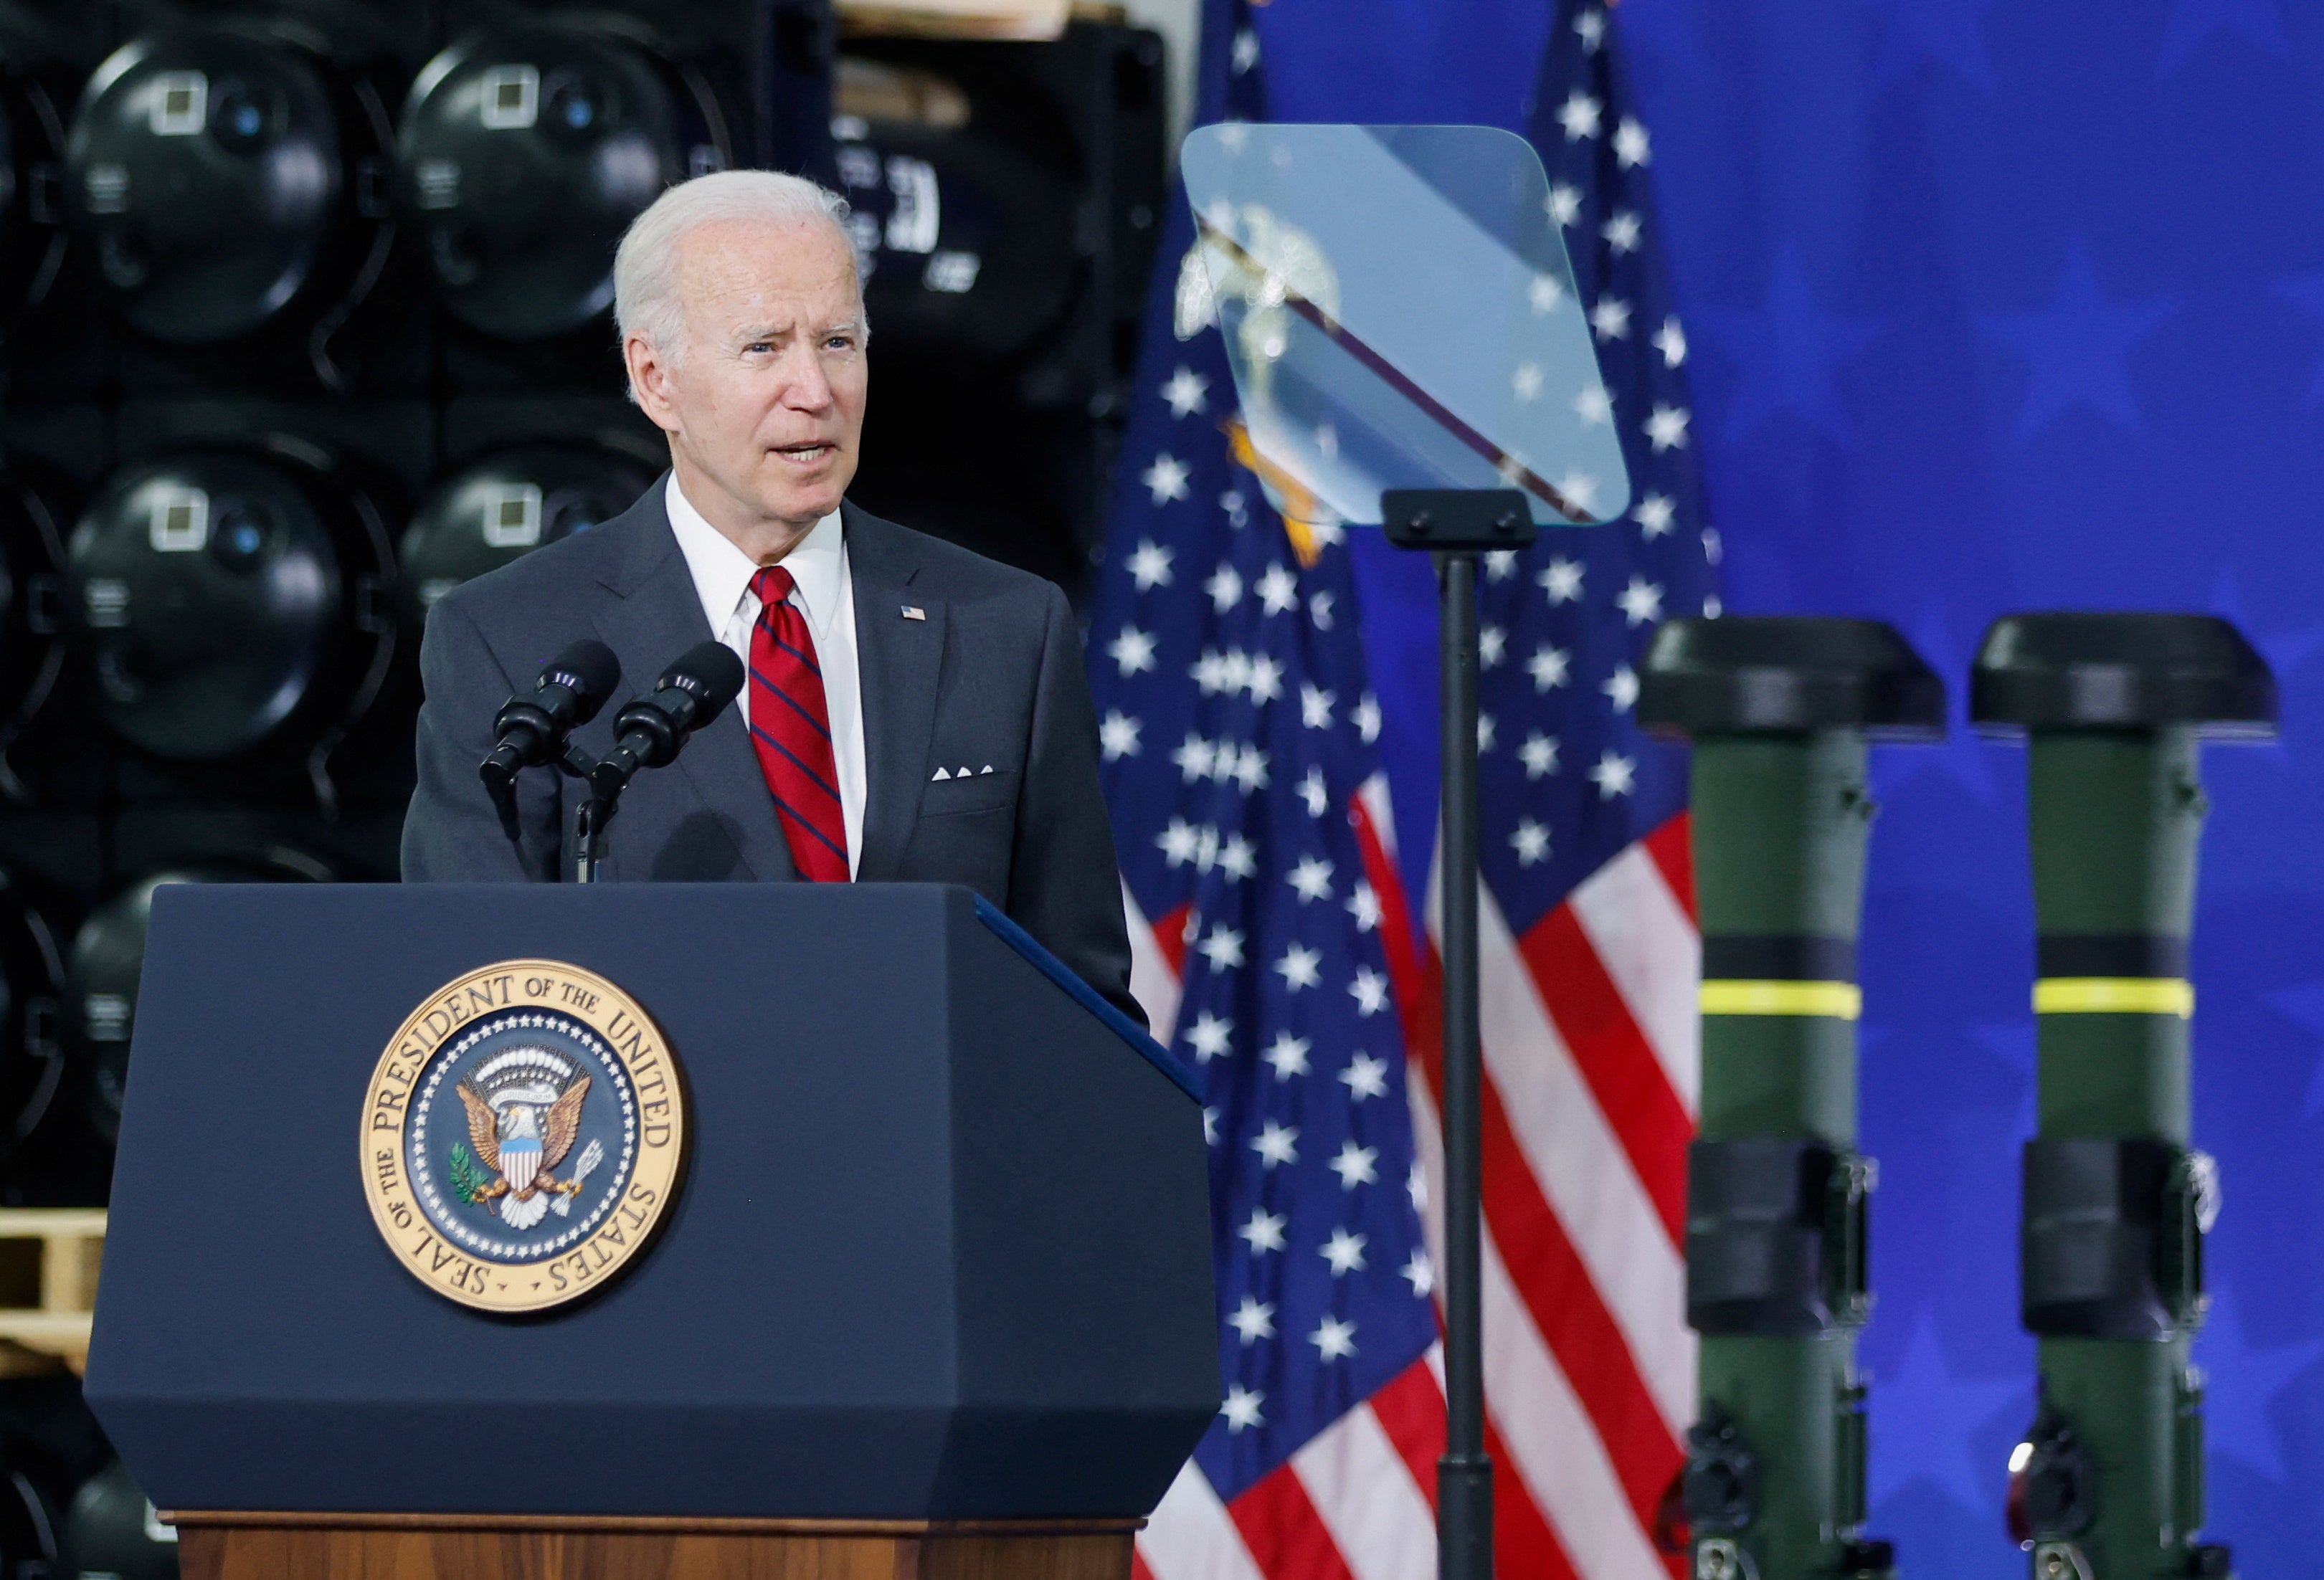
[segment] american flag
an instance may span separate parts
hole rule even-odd
[[[1139,1567],[1154,1580],[1425,1580],[1436,1572],[1433,1505],[1443,1423],[1432,1272],[1441,1001],[1434,948],[1414,932],[1397,862],[1344,542],[1337,530],[1286,528],[1234,453],[1233,388],[1214,328],[1179,341],[1172,327],[1176,278],[1193,235],[1182,202],[1171,208],[1121,459],[1107,567],[1092,615],[1090,659],[1142,1002],[1207,1094],[1224,1407],[1139,1541]],[[1487,1386],[1500,1575],[1629,1580],[1676,1572],[1651,1534],[1692,1409],[1694,1344],[1683,1323],[1683,1202],[1696,1091],[1698,939],[1691,910],[1683,758],[1644,739],[1634,722],[1637,656],[1664,614],[1716,611],[1683,374],[1685,349],[1652,245],[1646,177],[1652,144],[1626,104],[1601,5],[1560,5],[1533,124],[1613,400],[1594,419],[1619,426],[1634,484],[1631,517],[1489,559],[1481,592]],[[1244,0],[1206,0],[1199,121],[1259,118],[1259,51]]]
[[[1398,1022],[1389,994],[1381,897],[1368,880],[1351,808],[1374,767],[1379,712],[1367,688],[1346,543],[1338,530],[1289,529],[1233,451],[1234,389],[1215,327],[1180,341],[1173,326],[1177,270],[1194,238],[1182,200],[1170,207],[1089,647],[1105,776],[1139,960],[1133,981],[1161,1036],[1196,1076],[1207,1111],[1223,1407],[1140,1541],[1139,1563],[1154,1580],[1244,1580],[1292,1575],[1423,1576],[1434,1568],[1430,1491],[1443,1435],[1442,1395],[1428,1365],[1437,1335]],[[1261,96],[1256,39],[1240,0],[1210,0],[1205,12],[1203,121],[1255,118]]]

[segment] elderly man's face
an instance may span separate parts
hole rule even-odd
[[[855,472],[868,388],[863,307],[852,255],[834,225],[808,221],[734,220],[708,223],[684,234],[676,244],[677,286],[685,314],[686,344],[676,359],[634,337],[625,348],[641,406],[670,436],[682,485],[704,514],[728,531],[782,525],[800,531],[836,509]]]

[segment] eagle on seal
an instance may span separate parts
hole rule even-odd
[[[547,1104],[524,1100],[531,1092],[518,1093],[497,1107],[466,1079],[456,1087],[466,1110],[469,1137],[478,1159],[497,1177],[475,1198],[516,1229],[530,1228],[543,1217],[552,1196],[576,1196],[581,1182],[558,1180],[551,1171],[563,1161],[576,1139],[591,1078],[585,1073]]]

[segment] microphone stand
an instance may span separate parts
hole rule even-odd
[[[579,884],[595,883],[602,857],[604,828],[617,808],[617,804],[592,796],[583,801],[576,809],[573,868],[570,881]]]
[[[558,765],[560,770],[585,783],[590,792],[575,811],[573,877],[575,883],[595,883],[604,851],[605,829],[618,812],[621,795],[641,770],[670,763],[696,730],[712,721],[732,699],[731,692],[706,708],[701,693],[686,685],[659,686],[651,698],[635,702],[622,711],[615,726],[622,731],[611,754],[595,764],[572,746]],[[667,707],[659,701],[666,692],[672,698]]]
[[[589,794],[579,803],[575,814],[570,882],[581,884],[595,883],[604,856],[606,828],[618,810],[620,792],[625,782],[607,785],[600,783],[596,767],[576,746],[570,746],[558,765],[561,772],[588,786]]]
[[[1491,1459],[1485,1450],[1481,1330],[1481,1078],[1479,1022],[1478,570],[1483,553],[1527,547],[1536,534],[1526,497],[1517,490],[1396,490],[1382,495],[1383,526],[1392,545],[1433,553],[1438,572],[1441,630],[1441,822],[1443,841],[1443,1003],[1446,1448],[1438,1466],[1439,1580],[1491,1580],[1494,1513]]]

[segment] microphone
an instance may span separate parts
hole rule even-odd
[[[743,665],[732,650],[715,639],[688,649],[665,670],[650,695],[632,701],[616,717],[616,748],[590,775],[594,793],[607,802],[618,796],[639,770],[667,765],[675,758],[688,736],[711,722],[739,694],[746,678]]]
[[[595,717],[621,681],[621,668],[616,656],[602,642],[586,638],[571,644],[545,666],[530,697],[513,695],[494,720],[495,746],[478,771],[493,799],[507,837],[513,842],[521,837],[515,802],[515,782],[521,768],[552,764],[562,755],[568,733]]]

